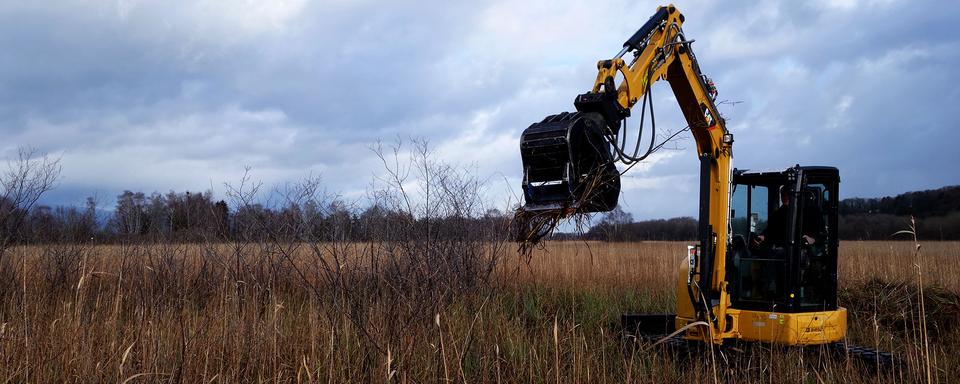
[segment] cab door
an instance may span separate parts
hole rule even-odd
[[[727,276],[730,283],[733,306],[738,309],[769,310],[778,304],[783,304],[787,287],[786,272],[788,268],[788,261],[784,248],[758,247],[756,243],[759,235],[769,224],[771,205],[771,186],[763,184],[735,183],[731,204],[731,241],[727,265]]]

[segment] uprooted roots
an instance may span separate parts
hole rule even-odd
[[[543,239],[551,235],[564,220],[573,221],[577,233],[582,234],[589,223],[589,215],[592,204],[604,188],[605,184],[618,182],[619,174],[612,176],[603,172],[603,165],[593,172],[589,173],[588,180],[581,183],[583,190],[578,200],[572,201],[567,205],[551,209],[527,210],[523,207],[519,207],[515,212],[511,225],[512,236],[518,244],[518,251],[525,257],[529,257],[533,249],[542,246]]]
[[[562,208],[538,211],[529,211],[521,207],[515,211],[512,226],[512,234],[518,245],[518,251],[524,256],[529,256],[533,249],[542,245],[541,241],[552,233],[560,224],[564,219],[578,214],[572,208]],[[584,216],[587,214],[579,214]]]

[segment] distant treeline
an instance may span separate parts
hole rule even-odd
[[[923,218],[939,216],[946,216],[952,213],[960,212],[960,186],[948,186],[940,189],[909,192],[892,197],[872,198],[850,198],[841,200],[839,208],[840,215],[851,215],[882,214],[898,216],[913,216],[917,218]]]
[[[587,239],[624,242],[649,240],[658,241],[684,241],[696,239],[697,234],[697,220],[691,217],[682,217],[667,219],[646,220],[634,222],[629,214],[625,214],[617,208],[612,214],[608,214],[598,223],[590,228],[584,235]]]
[[[8,231],[16,228],[16,232],[7,232],[6,236],[15,239],[14,243],[91,242],[99,243],[132,239],[155,239],[164,238],[179,241],[190,241],[208,238],[225,237],[231,232],[230,213],[225,201],[213,201],[212,193],[170,192],[166,194],[154,193],[148,196],[141,192],[126,191],[117,196],[114,210],[106,214],[99,209],[96,199],[88,198],[84,207],[54,207],[43,205],[35,205],[29,211],[8,215],[9,219],[22,218],[20,225],[10,227]]]
[[[679,218],[647,220],[635,222],[617,223],[602,221],[590,228],[584,236],[588,239],[610,241],[695,241],[697,232],[697,220],[691,217],[677,217]],[[907,234],[892,235],[897,232],[910,229],[910,216],[901,216],[885,214],[856,214],[839,216],[838,237],[842,240],[902,240],[913,239]],[[960,240],[960,212],[954,212],[947,215],[922,218],[915,218],[916,231],[920,240]],[[568,239],[572,237],[568,233],[560,236],[560,238]]]
[[[892,235],[900,231],[910,229],[911,216],[915,219],[916,231],[919,239],[930,240],[960,240],[960,186],[951,186],[938,189],[904,193],[893,197],[871,198],[852,198],[840,200],[839,211],[838,236],[843,240],[875,240],[908,239],[906,235]],[[691,241],[697,238],[697,220],[689,217],[634,221],[631,215],[618,208],[608,213],[584,235],[590,239],[613,241],[672,240],[681,241]]]
[[[506,228],[510,219],[498,210],[493,209],[478,217],[464,217],[453,215],[446,217],[416,218],[409,214],[375,205],[359,209],[335,199],[322,203],[311,201],[301,204],[286,204],[276,207],[268,207],[261,204],[234,204],[235,208],[223,200],[214,200],[211,192],[170,192],[166,194],[125,191],[117,196],[114,211],[105,213],[98,209],[95,199],[88,198],[85,207],[55,207],[36,205],[28,211],[3,216],[7,218],[22,218],[22,225],[5,225],[3,236],[13,243],[25,244],[67,242],[112,243],[116,242],[163,241],[189,242],[242,240],[247,241],[279,241],[308,238],[323,241],[336,240],[340,241],[401,240],[412,231],[427,233],[436,240],[458,235],[466,228]],[[8,211],[18,210],[0,199],[0,207],[7,205]]]
[[[223,200],[215,200],[211,192],[170,192],[165,194],[125,191],[116,197],[113,211],[100,210],[95,199],[88,199],[84,207],[52,207],[38,204],[9,218],[20,217],[21,224],[2,219],[3,237],[16,243],[151,241],[159,240],[188,242],[218,240],[272,240],[263,237],[302,238],[306,230],[312,238],[366,241],[374,237],[383,239],[406,231],[390,231],[391,225],[416,226],[427,223],[408,214],[386,209],[378,205],[358,208],[333,199],[329,202],[269,207],[259,204],[234,204],[235,208]],[[906,193],[894,197],[845,199],[840,202],[838,233],[841,240],[887,240],[908,237],[892,234],[909,228],[911,215],[915,218],[918,238],[929,240],[960,240],[960,185],[932,190]],[[581,238],[606,241],[693,241],[697,235],[697,220],[691,217],[634,221],[631,215],[618,208],[606,214],[582,235],[558,234],[557,239]],[[432,235],[441,238],[465,225],[471,226],[506,228],[510,218],[498,210],[491,210],[479,217],[433,217],[430,221]],[[15,213],[18,208],[8,201],[0,199],[0,211]]]
[[[840,217],[838,226],[839,238],[847,240],[886,240],[894,238],[905,238],[905,235],[892,236],[896,232],[909,229],[911,217],[915,218],[917,238],[928,240],[960,240],[960,186],[949,186],[938,189],[910,192],[891,197],[873,198],[853,198],[841,200],[839,208]]]

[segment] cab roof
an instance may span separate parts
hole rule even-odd
[[[773,181],[785,179],[791,174],[797,171],[801,171],[805,175],[819,178],[834,179],[839,181],[839,171],[836,167],[828,166],[801,166],[798,165],[779,170],[762,170],[734,169],[734,179],[747,179],[755,181],[759,181],[764,180]]]

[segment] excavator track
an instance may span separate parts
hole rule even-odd
[[[826,347],[832,356],[838,361],[848,359],[857,363],[864,368],[878,372],[896,370],[901,362],[894,354],[877,350],[873,348],[848,345],[844,343],[833,343],[823,346],[815,346],[799,347],[811,350],[822,347]],[[681,336],[675,336],[665,339],[668,334],[650,335],[627,336],[639,345],[651,346],[678,356],[693,356],[707,352],[707,346],[700,342],[683,339]],[[744,351],[733,345],[718,346],[720,351],[738,352]],[[783,347],[787,349],[796,347]],[[726,354],[732,357],[733,354]]]
[[[852,346],[844,343],[834,343],[829,346],[835,354],[842,356],[846,355],[861,362],[865,365],[882,369],[893,368],[897,366],[899,362],[893,354],[889,352],[879,351],[875,349],[867,347]]]

